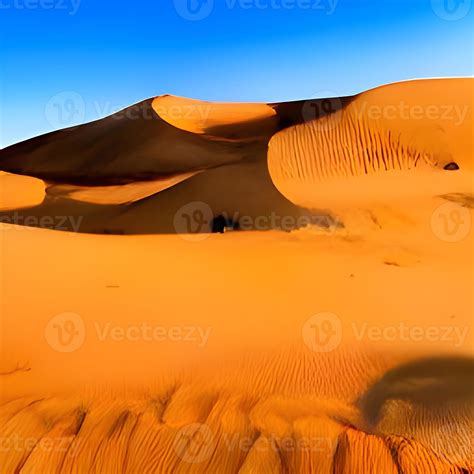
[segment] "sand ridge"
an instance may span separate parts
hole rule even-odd
[[[168,95],[155,98],[152,103],[153,109],[163,120],[179,129],[194,133],[225,137],[245,136],[249,137],[263,135],[276,129],[278,117],[274,108],[267,104],[247,103],[221,103],[201,101]]]
[[[370,205],[377,201],[392,200],[402,196],[436,195],[448,192],[473,193],[473,156],[472,79],[447,79],[410,81],[381,87],[359,95],[345,108],[329,116],[285,129],[274,136],[270,142],[268,159],[270,173],[277,188],[288,198],[299,205],[324,207]],[[450,164],[457,165],[458,171],[445,170]]]
[[[329,116],[305,121],[302,103],[270,105],[276,113],[218,104],[210,114],[211,126],[196,115],[174,126],[159,116],[150,100],[141,108],[152,115],[115,117],[46,136],[0,151],[0,169],[25,175],[0,175],[5,208],[0,217],[69,217],[72,228],[53,230],[24,228],[24,221],[0,223],[1,337],[0,353],[0,470],[7,472],[316,472],[459,473],[472,471],[473,377],[472,287],[474,282],[472,240],[473,205],[471,113],[472,79],[439,81],[420,81],[391,85],[340,102]],[[291,217],[308,213],[304,206],[324,209],[315,215],[333,218],[330,225],[283,232],[245,231],[203,235],[197,242],[177,234],[173,222],[178,210],[196,200],[207,203],[215,214],[239,212],[255,220],[275,213]],[[435,105],[459,105],[450,122],[426,113]],[[458,240],[446,224],[452,210],[438,211],[453,205],[463,235]],[[422,105],[417,117],[394,119],[391,114],[403,114],[407,107]],[[167,97],[164,115],[173,121],[173,99]],[[170,178],[196,172],[181,181],[160,189]],[[58,158],[70,149],[78,149],[67,163]],[[372,117],[388,103],[390,116]],[[460,166],[445,170],[449,160]],[[114,233],[155,235],[89,235]]]

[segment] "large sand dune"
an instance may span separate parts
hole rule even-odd
[[[268,161],[272,179],[280,191],[294,202],[305,206],[348,207],[363,206],[407,196],[416,198],[422,195],[453,192],[472,193],[474,164],[473,147],[473,119],[472,114],[474,81],[470,79],[449,80],[413,81],[385,86],[359,95],[346,107],[320,120],[313,120],[284,130],[273,137],[270,144]]]
[[[8,222],[0,225],[0,264],[2,333],[0,352],[0,472],[298,473],[473,473],[474,367],[473,315],[474,257],[472,244],[473,192],[472,113],[473,79],[395,83],[348,99],[311,102],[324,116],[308,116],[308,102],[264,105],[214,104],[164,96],[143,103],[150,118],[134,118],[128,114],[42,137],[0,151],[1,216]],[[175,234],[177,211],[198,200],[214,213],[250,217],[249,231],[206,235],[195,241],[180,235],[95,235],[26,228],[21,225],[50,227],[56,216],[69,217],[60,230],[100,234]],[[274,214],[285,217],[320,216],[316,225],[290,232],[254,232],[279,227],[264,218]],[[445,120],[441,115],[450,104],[452,117]]]

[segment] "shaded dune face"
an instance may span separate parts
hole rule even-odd
[[[420,188],[432,192],[451,186],[460,186],[464,191],[468,188],[473,167],[472,146],[472,95],[473,79],[451,80],[414,81],[386,86],[361,94],[340,110],[325,117],[307,122],[279,132],[270,141],[268,159],[270,173],[277,188],[292,201],[301,205],[320,205],[341,201],[349,206],[361,200],[379,199],[385,195],[392,197],[410,192],[417,193]]]
[[[282,227],[276,222],[289,217],[294,223],[285,228],[297,228],[300,217],[308,215],[307,211],[294,205],[278,192],[270,178],[266,163],[266,152],[270,138],[286,123],[299,123],[302,119],[302,103],[274,104],[216,104],[168,96],[145,101],[104,119],[35,138],[0,151],[0,169],[8,172],[32,176],[45,181],[44,201],[34,207],[17,204],[19,200],[5,199],[1,217],[4,222],[23,222],[28,218],[32,225],[40,225],[49,216],[68,216],[75,221],[80,220],[79,232],[116,234],[176,233],[175,217],[180,208],[191,203],[203,203],[211,209],[214,217],[225,215],[228,220],[245,219],[252,221],[245,228],[264,230]],[[6,193],[12,190],[4,186],[6,180],[0,178],[0,188]],[[78,231],[68,223],[61,230]],[[213,227],[210,223],[201,230],[210,231]]]
[[[11,146],[0,151],[0,169],[6,172],[33,176],[51,183],[71,184],[89,186],[121,185],[139,181],[166,179],[178,175],[206,169],[253,158],[259,143],[240,141],[238,145],[224,140],[211,140],[198,134],[175,128],[159,117],[153,109],[150,99],[101,120],[76,127],[51,133]]]

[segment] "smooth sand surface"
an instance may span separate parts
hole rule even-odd
[[[281,216],[302,216],[304,205],[324,210],[314,212],[326,222],[290,232],[228,232],[224,234],[127,236],[89,235],[0,224],[0,264],[2,333],[0,355],[0,470],[7,472],[180,472],[457,473],[473,471],[472,443],[474,385],[472,320],[474,312],[473,193],[470,184],[472,141],[462,120],[457,128],[438,128],[433,140],[443,157],[459,165],[459,170],[445,170],[441,157],[421,167],[383,172],[381,166],[364,176],[356,164],[346,167],[347,155],[365,145],[344,147],[345,129],[336,129],[336,138],[326,143],[311,123],[280,131],[271,142],[268,173],[266,160],[242,161],[206,170],[168,189],[128,205],[103,205],[50,196],[41,206],[24,209],[25,201],[7,201],[22,217],[33,217],[31,225],[45,217],[83,217],[83,232],[119,233],[165,232],[179,207],[199,198],[217,212],[241,211],[254,219],[277,208]],[[388,86],[369,93],[372,104],[398,96],[401,88],[407,88],[405,101],[416,103],[413,88],[422,91],[420,104],[463,103],[454,92],[473,82],[425,81]],[[410,131],[417,154],[431,146],[429,128],[416,119],[396,125],[402,141]],[[392,155],[374,149],[401,150],[370,139],[359,163],[372,164],[383,156],[387,163],[399,163]],[[10,151],[2,157],[9,166],[39,176],[47,155],[15,165]],[[335,154],[341,169],[356,172],[327,186],[325,172],[330,154]],[[4,175],[23,197],[27,186],[41,194],[37,182]],[[217,143],[228,142],[229,121],[225,118]],[[192,135],[213,142],[200,122]],[[464,103],[469,106],[472,94],[466,86]],[[110,186],[114,172],[101,176]],[[292,107],[285,112],[297,123]],[[84,173],[80,164],[72,175]],[[346,111],[357,98],[340,109]]]
[[[31,177],[7,174],[9,173],[0,172],[0,210],[4,210],[29,207],[40,204],[43,202],[45,195],[45,186],[42,181]]]
[[[2,230],[2,396],[3,437],[16,432],[25,438],[75,442],[81,452],[71,457],[59,450],[8,450],[0,453],[1,465],[11,468],[24,461],[33,467],[54,465],[53,456],[82,472],[102,466],[102,472],[113,471],[113,463],[127,466],[128,472],[164,472],[172,468],[197,472],[235,472],[246,462],[253,466],[275,462],[275,472],[296,471],[299,466],[320,466],[319,472],[328,472],[333,462],[367,471],[369,463],[376,462],[381,472],[397,472],[389,450],[397,446],[399,461],[426,473],[431,465],[457,464],[468,468],[466,433],[471,429],[471,379],[462,374],[455,376],[466,392],[459,409],[454,403],[452,412],[421,394],[422,405],[414,414],[411,400],[383,402],[388,395],[382,391],[381,418],[373,427],[355,402],[388,370],[406,361],[452,355],[472,356],[473,269],[471,241],[450,244],[437,239],[427,221],[418,238],[376,229],[364,235],[340,230],[334,234],[309,231],[290,233],[210,235],[204,242],[188,242],[177,236],[123,237],[89,236],[4,226]],[[315,351],[307,344],[314,335],[306,322],[315,314],[332,312],[341,324],[340,334],[329,338],[328,353]],[[65,312],[77,314],[84,328],[70,315],[78,331],[71,346],[60,344],[59,326],[52,329],[50,322]],[[190,452],[178,443],[183,430],[194,430],[197,422],[212,431],[212,441],[198,441]],[[422,374],[401,382],[416,399],[418,384],[445,391],[443,376]],[[133,332],[126,336],[121,332],[144,324],[160,330],[158,339],[147,340],[145,333]],[[318,444],[308,452],[290,445],[297,440]],[[104,451],[94,463],[91,457],[100,444]],[[208,451],[213,442],[225,443],[213,454]],[[251,451],[255,441],[269,446]],[[337,442],[345,451],[334,451]]]

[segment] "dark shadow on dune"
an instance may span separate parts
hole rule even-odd
[[[456,473],[467,469],[472,473],[472,450],[474,411],[474,359],[469,357],[439,357],[414,361],[389,371],[364,394],[357,402],[363,416],[363,429],[380,436],[388,437],[392,455],[398,466],[405,455],[404,450],[410,451],[420,459],[424,459],[422,452],[413,445],[414,439],[436,457],[438,463],[456,466]]]
[[[216,217],[225,216],[229,221],[246,222],[245,230],[291,230],[311,224],[327,226],[332,220],[330,215],[312,212],[294,205],[277,191],[270,177],[267,165],[267,150],[269,141],[274,134],[283,128],[305,120],[306,101],[272,105],[277,112],[277,116],[215,127],[201,135],[175,128],[160,118],[153,109],[152,98],[123,110],[109,117],[76,127],[47,134],[0,150],[0,170],[15,174],[32,176],[51,183],[91,186],[121,185],[146,180],[156,180],[194,171],[202,172],[169,188],[128,205],[105,205],[75,201],[65,197],[47,196],[41,205],[26,209],[0,212],[2,222],[86,233],[113,234],[135,234],[176,233],[176,215],[181,208],[197,202],[209,207],[212,213],[201,232],[212,232]],[[338,107],[348,103],[349,99],[338,100],[334,102]],[[50,224],[59,220],[61,229]],[[318,108],[325,100],[314,100]]]
[[[448,201],[453,202],[467,208],[474,208],[474,196],[473,194],[463,193],[452,193],[438,196]]]
[[[390,400],[402,400],[437,411],[449,406],[451,408],[457,405],[474,404],[474,359],[466,357],[451,357],[449,358],[436,358],[419,360],[396,368],[388,372],[365,393],[357,403],[361,410],[366,421],[370,427],[376,426],[382,415],[382,411],[386,402]]]
[[[103,119],[75,127],[50,133],[0,150],[0,171],[36,177],[50,184],[62,184],[91,187],[121,185],[143,181],[159,180],[196,171],[200,173],[155,194],[127,205],[106,205],[74,201],[67,197],[47,196],[41,205],[26,209],[5,211],[0,212],[0,221],[44,228],[102,234],[139,234],[176,233],[176,216],[181,207],[203,202],[212,212],[202,232],[212,232],[215,217],[224,216],[231,221],[246,222],[245,230],[268,230],[279,229],[288,231],[311,224],[327,226],[332,222],[331,216],[306,210],[293,204],[278,191],[270,177],[267,164],[268,140],[281,129],[315,117],[308,116],[308,101],[272,104],[278,115],[224,126],[215,126],[202,135],[179,129],[162,120],[152,107],[153,99],[149,99]],[[352,98],[337,99],[318,99],[310,102],[321,115],[332,113],[348,104]],[[50,224],[60,220],[61,229]]]
[[[210,233],[213,229],[213,219],[223,215],[229,222],[239,223],[240,230],[251,231],[284,230],[288,231],[311,224],[320,227],[328,227],[333,225],[333,218],[326,213],[312,212],[294,205],[278,192],[270,178],[265,161],[240,163],[208,170],[159,193],[128,205],[106,205],[86,203],[64,198],[47,197],[41,205],[30,208],[6,211],[0,211],[0,221],[22,225],[28,221],[30,226],[52,229],[51,224],[61,222],[61,227],[55,230],[85,233],[123,235],[148,234],[166,234],[185,233],[185,223],[176,220],[182,214],[177,212],[185,207],[191,219],[193,209],[201,210],[203,205],[211,211],[213,215],[206,215],[207,221],[196,232]],[[62,215],[67,219],[59,219]]]
[[[313,120],[319,119],[332,114],[347,107],[357,96],[350,96],[348,97],[338,97],[328,98],[310,99],[298,101],[271,104],[274,109],[277,113],[278,119],[278,129],[282,130],[289,127]]]

